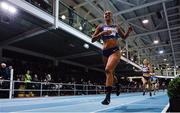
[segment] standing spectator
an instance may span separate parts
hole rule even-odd
[[[69,25],[73,26],[74,20],[74,8],[71,6],[70,5],[68,9],[69,21]]]
[[[163,82],[162,85],[163,92],[164,92],[166,87],[165,82]]]
[[[48,84],[50,82],[52,78],[51,79],[51,74],[47,74],[45,80]]]
[[[38,82],[39,80],[37,74],[34,74],[33,80],[34,82]]]
[[[10,68],[6,67],[6,64],[5,63],[1,63],[0,68],[0,80],[3,80],[1,81],[0,82],[0,88],[5,89],[9,89],[10,84],[9,83],[11,82],[7,81],[2,81],[5,80],[10,80]],[[0,99],[2,96],[3,98],[7,98],[8,96],[8,91],[2,91],[4,92],[0,92],[2,95],[0,95]]]
[[[31,88],[31,84],[30,83],[32,79],[31,75],[30,74],[30,70],[27,70],[26,74],[25,75],[25,86],[26,90],[32,89]],[[30,93],[28,92],[30,91],[26,91],[26,94]]]
[[[85,19],[83,18],[81,18],[80,25],[81,23],[82,31],[81,29],[82,32],[86,31],[87,24]]]
[[[46,82],[45,87],[46,89],[49,90],[50,90],[51,86],[49,83],[52,79],[51,76],[51,74],[47,74],[44,81]],[[46,94],[46,96],[48,96],[48,92],[47,90]]]
[[[90,33],[93,34],[95,32],[97,25],[95,24],[93,24],[92,28]]]
[[[4,80],[9,80],[10,78],[10,72],[9,68],[7,68],[5,63],[1,63],[0,72],[0,77]]]
[[[33,82],[39,82],[38,76],[39,75],[35,74],[34,73]],[[40,85],[40,83],[34,83],[33,87],[34,89],[38,89]]]
[[[33,78],[33,82],[36,82],[32,84],[34,85],[32,85],[33,89],[38,90],[40,89],[40,83],[35,83],[38,82],[39,82],[38,75],[36,74],[34,74]],[[39,95],[39,94],[36,90],[34,93],[35,95]]]

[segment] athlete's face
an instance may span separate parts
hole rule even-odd
[[[148,64],[148,60],[146,59],[144,59],[143,64],[146,65]]]
[[[107,21],[112,19],[112,12],[110,11],[106,11],[104,14],[104,19]]]

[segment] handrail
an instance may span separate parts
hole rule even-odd
[[[68,95],[79,95],[100,94],[105,93],[105,87],[104,85],[80,84],[59,83],[45,82],[36,82],[32,81],[32,82],[19,81],[13,80],[15,81],[12,81],[13,88],[11,92],[13,92],[12,93],[11,97],[13,98],[20,97],[24,97],[31,94],[31,95],[43,97],[41,96],[51,96],[51,95],[55,96]],[[128,86],[126,87],[121,87],[121,90],[126,92],[130,92],[139,91],[140,89],[133,87]],[[0,80],[1,84],[2,82],[4,86],[8,86],[9,83],[10,85],[10,80]],[[9,87],[2,88],[0,84],[0,91],[3,92],[1,91],[7,92],[11,90]],[[113,88],[113,92],[117,91],[116,90],[114,86]],[[25,86],[30,86],[30,88],[25,88]]]

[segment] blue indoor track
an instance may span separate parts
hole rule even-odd
[[[127,93],[129,94],[124,93],[117,97],[118,96],[112,95],[111,105],[101,105],[101,101],[103,100],[105,95],[92,95],[74,96],[70,96],[52,97],[34,98],[30,98],[8,99],[0,99],[0,112],[17,113],[22,112],[20,113],[31,112],[78,112],[85,113],[112,112],[125,113],[129,112],[154,113],[161,113],[165,107],[168,103],[168,99],[167,94],[166,92],[159,92],[151,97],[147,93],[144,97],[141,93]]]

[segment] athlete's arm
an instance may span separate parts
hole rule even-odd
[[[92,36],[92,40],[91,41],[92,43],[98,40],[102,35],[102,33],[100,31],[100,26],[98,26],[95,31],[93,35]]]
[[[149,71],[150,75],[153,75],[153,70],[151,65],[149,63],[148,68],[149,66]]]
[[[131,33],[132,31],[133,30],[131,26],[129,27],[127,32],[125,33],[119,25],[118,25],[117,29],[118,27],[118,32],[123,39],[126,39],[129,35],[130,31]]]
[[[92,36],[92,40],[91,41],[92,43],[96,41],[101,38],[102,35],[108,35],[112,33],[112,31],[110,30],[102,31],[101,33],[101,30],[99,29],[101,29],[99,25],[96,29],[96,30]]]

